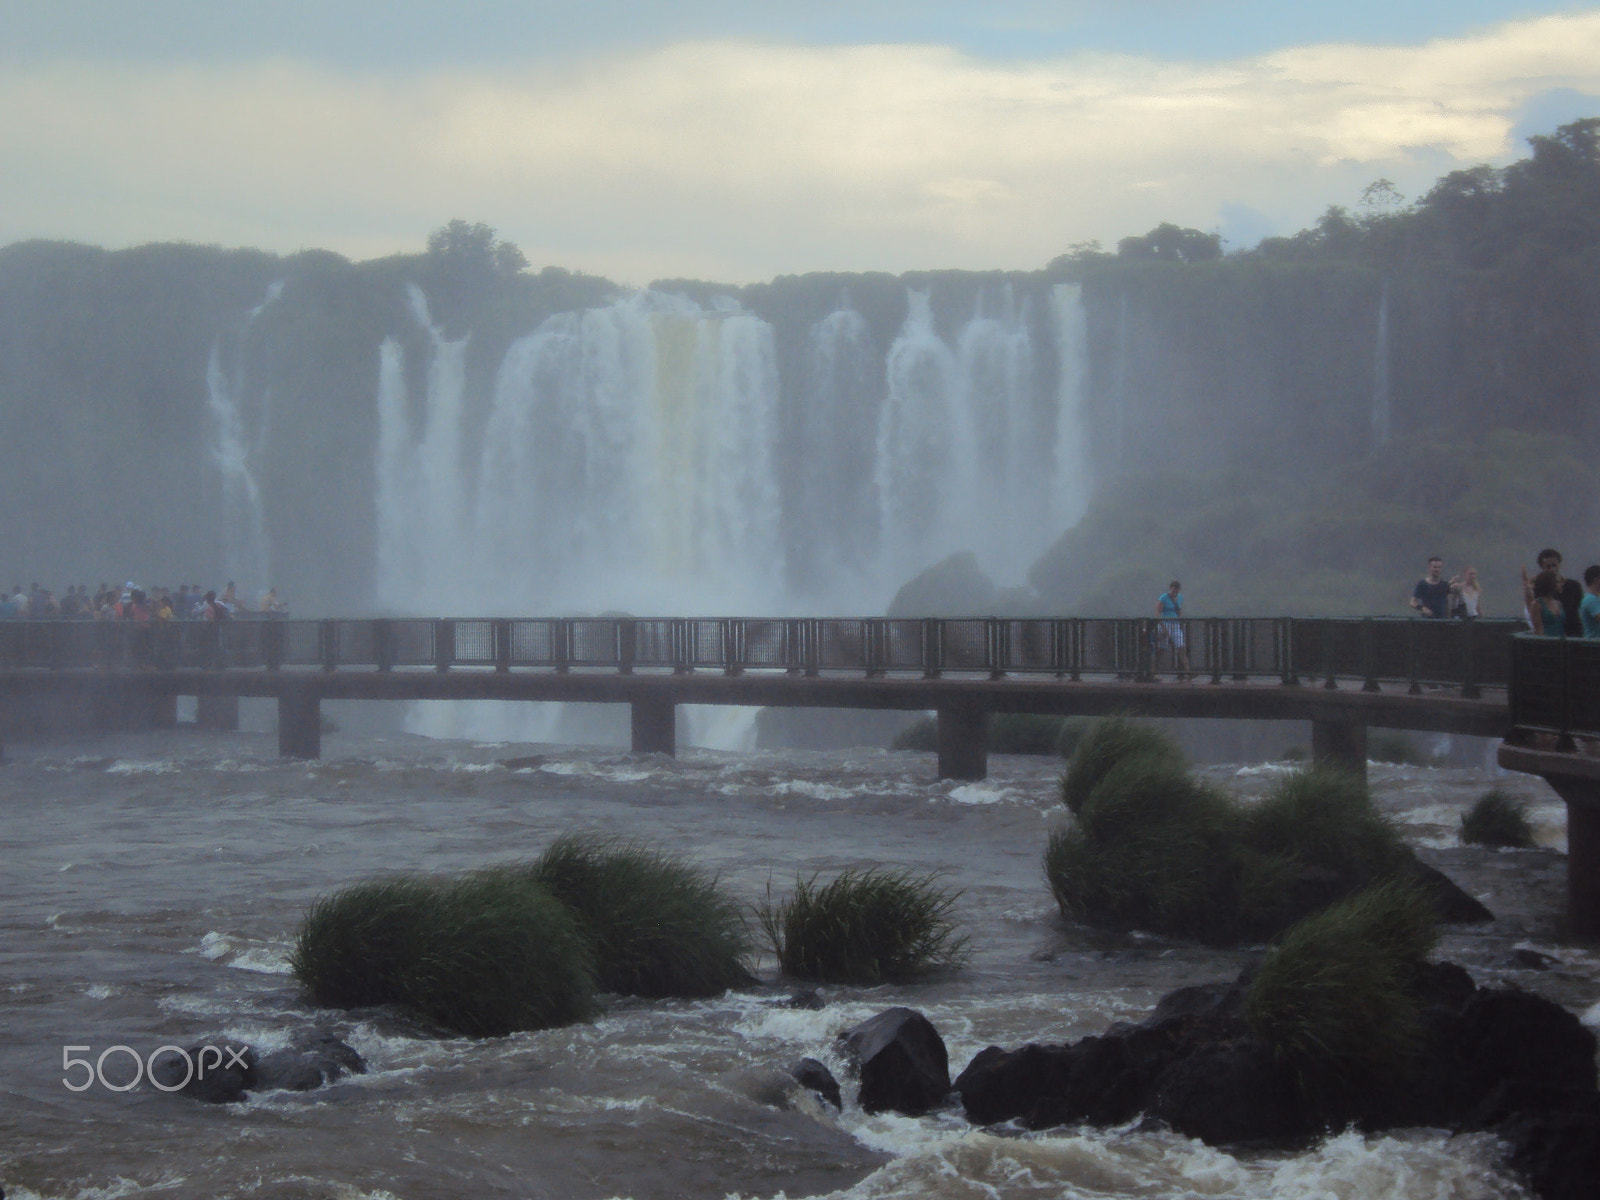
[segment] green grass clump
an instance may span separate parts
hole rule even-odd
[[[996,714],[991,719],[987,741],[988,751],[995,753],[1034,755],[1058,755],[1069,758],[1089,724],[1083,717],[1063,718],[1045,715],[1021,713],[1017,714]],[[937,751],[937,720],[931,717],[923,717],[892,738],[889,748],[894,751]]]
[[[1245,813],[1240,833],[1245,845],[1263,854],[1281,856],[1332,872],[1351,889],[1390,873],[1411,855],[1393,824],[1373,805],[1366,783],[1357,775],[1330,767],[1313,765],[1280,777],[1260,802]]]
[[[1111,717],[1099,721],[1077,741],[1067,769],[1059,784],[1063,803],[1075,814],[1079,813],[1095,788],[1110,770],[1127,757],[1147,756],[1168,764],[1180,771],[1184,768],[1184,755],[1170,738],[1156,729],[1138,724],[1124,717]]]
[[[1463,843],[1495,847],[1532,848],[1535,844],[1532,828],[1526,816],[1526,804],[1496,787],[1487,792],[1460,818],[1460,838]]]
[[[569,907],[592,944],[597,982],[602,990],[648,997],[705,997],[756,982],[747,962],[751,948],[743,906],[722,889],[716,877],[682,859],[627,840],[590,834],[559,837],[534,863],[501,869],[509,875],[528,878]]]
[[[1082,805],[1075,825],[1052,832],[1045,854],[1045,875],[1058,906],[1066,919],[1220,941],[1230,940],[1237,933],[1239,866],[1235,849],[1239,814],[1229,797],[1195,778],[1163,755],[1135,754],[1108,770]]]
[[[1368,756],[1371,761],[1395,765],[1434,766],[1438,761],[1419,750],[1413,740],[1401,733],[1383,733],[1373,735],[1368,742]]]
[[[593,986],[590,948],[570,911],[541,888],[498,872],[482,872],[447,881],[398,875],[357,884],[314,902],[301,926],[291,958],[293,973],[316,1003],[336,1008],[396,1004],[439,1026],[471,1036],[491,1036],[570,1023],[593,1015]]]
[[[932,717],[923,717],[900,732],[892,739],[889,747],[890,751],[911,751],[934,752],[938,750],[937,737],[937,720]]]
[[[1248,989],[1244,1016],[1250,1028],[1295,1075],[1303,1090],[1330,1087],[1353,1089],[1403,1078],[1413,1065],[1421,1048],[1421,1002],[1412,988],[1417,970],[1438,939],[1436,918],[1427,896],[1415,883],[1388,879],[1326,908],[1291,927],[1268,953]]]
[[[988,737],[988,749],[994,753],[1053,756],[1057,754],[1062,735],[1063,719],[1059,717],[1025,713],[1003,713],[992,716]]]
[[[961,892],[940,887],[937,874],[873,868],[845,871],[824,885],[816,877],[798,879],[789,899],[775,903],[770,894],[758,914],[769,943],[785,975],[819,982],[867,985],[909,981],[934,971],[960,967],[967,959],[967,937],[958,934],[950,915]]]

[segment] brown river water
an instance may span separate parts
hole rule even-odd
[[[995,755],[986,783],[938,781],[932,756],[878,751],[729,753],[694,750],[673,759],[586,748],[330,733],[318,763],[280,762],[272,735],[180,730],[8,747],[0,779],[0,1183],[11,1200],[112,1200],[119,1197],[444,1200],[493,1198],[966,1197],[1387,1197],[1434,1200],[1523,1196],[1517,1182],[1497,1170],[1495,1139],[1425,1130],[1370,1137],[1347,1131],[1303,1152],[1233,1155],[1166,1132],[1130,1127],[1003,1136],[970,1128],[955,1111],[917,1119],[860,1113],[848,1082],[842,1114],[795,1090],[783,1068],[807,1054],[844,1073],[834,1034],[892,1004],[920,1008],[946,1037],[954,1073],[984,1045],[1076,1039],[1119,1019],[1138,1019],[1171,987],[1232,976],[1250,954],[1063,927],[1039,867],[1048,828],[1065,815],[1054,796],[1059,762]],[[704,1002],[616,1001],[595,1023],[483,1041],[426,1037],[399,1021],[315,1010],[301,998],[286,966],[296,926],[313,897],[388,869],[453,872],[534,856],[557,834],[582,828],[627,835],[693,858],[751,903],[815,871],[876,864],[940,871],[963,892],[955,911],[976,952],[966,971],[915,987],[823,988],[824,1010],[794,1010],[769,958],[761,962],[762,987]],[[1531,801],[1544,849],[1494,852],[1457,845],[1457,814],[1496,779],[1488,770],[1373,766],[1374,792],[1416,847],[1499,915],[1492,927],[1450,931],[1441,950],[1483,981],[1513,981],[1600,1023],[1600,953],[1559,943],[1555,930],[1563,896],[1563,808],[1540,781],[1508,775],[1498,781]],[[132,1076],[132,1057],[222,1034],[271,1050],[312,1026],[333,1029],[366,1057],[370,1070],[313,1093],[269,1093],[217,1108],[145,1088],[110,1090]],[[1260,793],[1277,767],[1206,767],[1239,793]],[[73,1092],[65,1057],[101,1059],[104,1082]],[[1556,963],[1534,970],[1516,950],[1539,949]]]

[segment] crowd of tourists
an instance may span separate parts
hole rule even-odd
[[[1582,584],[1562,574],[1562,555],[1554,548],[1545,548],[1538,553],[1536,574],[1522,569],[1522,614],[1533,633],[1548,636],[1600,638],[1600,563],[1585,568]],[[1443,559],[1437,555],[1428,559],[1428,574],[1415,585],[1409,604],[1420,616],[1429,619],[1458,618],[1471,620],[1483,615],[1477,569],[1469,567],[1461,574],[1446,580],[1443,575]]]
[[[138,621],[197,620],[219,621],[259,615],[284,616],[289,608],[274,586],[251,604],[241,598],[231,580],[220,594],[215,590],[202,590],[199,585],[183,584],[174,590],[164,585],[146,590],[130,580],[118,589],[103,582],[92,595],[85,584],[69,585],[61,597],[35,582],[26,592],[19,583],[8,593],[0,592],[0,619],[40,620],[53,618]]]

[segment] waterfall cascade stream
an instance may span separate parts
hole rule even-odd
[[[406,345],[391,337],[380,350],[377,393],[378,602],[394,611],[424,614],[458,610],[467,594],[475,611],[568,614],[614,611],[719,615],[880,612],[900,583],[953,552],[971,550],[999,583],[1020,584],[1028,564],[1086,507],[1088,469],[1082,408],[1086,352],[1083,301],[1076,285],[1057,285],[1041,321],[1006,288],[980,291],[973,313],[951,333],[940,331],[929,292],[909,290],[905,320],[886,350],[876,348],[863,315],[844,304],[811,325],[799,369],[800,411],[787,421],[774,327],[729,299],[706,305],[662,292],[635,292],[599,308],[555,314],[511,345],[499,365],[478,444],[467,438],[466,338],[450,340],[434,325],[421,289],[410,288],[410,308],[427,353],[425,396],[407,393]],[[483,714],[436,712],[419,728],[483,736]],[[690,739],[705,739],[704,721],[690,720]]]

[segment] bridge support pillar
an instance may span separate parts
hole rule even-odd
[[[631,701],[631,745],[634,753],[663,753],[669,756],[675,756],[675,705],[669,701],[651,698]]]
[[[168,695],[158,695],[151,698],[151,727],[155,729],[170,730],[177,727],[177,694]]]
[[[205,729],[232,732],[238,730],[240,701],[238,695],[210,694],[201,693],[197,698],[196,724]]]
[[[989,716],[987,709],[971,704],[957,704],[937,709],[938,777],[963,780],[983,780],[987,774],[987,747]]]
[[[1354,774],[1365,781],[1367,766],[1367,726],[1359,721],[1323,719],[1313,719],[1312,724],[1312,759],[1316,764],[1338,768]]]
[[[1600,938],[1600,781],[1558,776],[1544,776],[1566,805],[1568,852],[1567,859],[1569,932],[1574,937],[1588,939]]]
[[[284,692],[277,700],[279,756],[287,758],[316,759],[320,757],[321,731],[320,697],[309,689]]]

